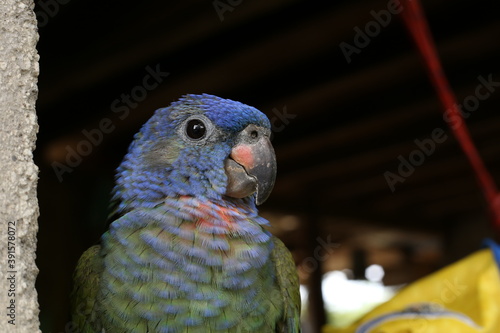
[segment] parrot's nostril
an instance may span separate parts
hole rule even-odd
[[[259,135],[258,131],[254,130],[250,133],[250,137],[253,139],[257,139]]]

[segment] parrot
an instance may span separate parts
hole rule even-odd
[[[269,119],[258,109],[239,102],[208,94],[187,94],[163,108],[158,109],[135,136],[117,170],[111,201],[114,205],[112,221],[100,241],[82,254],[74,270],[71,300],[72,322],[78,333],[151,332],[171,333],[182,332],[300,332],[300,300],[298,275],[291,253],[280,240],[269,232],[269,222],[258,214],[257,207],[268,198],[275,183],[277,167],[275,153],[270,139],[271,127]]]

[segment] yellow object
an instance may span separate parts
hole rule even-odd
[[[500,247],[490,242],[491,249],[481,250],[461,260],[407,286],[387,302],[377,307],[352,325],[348,327],[339,329],[327,325],[323,329],[322,333],[500,333],[500,277],[496,258],[500,258]]]

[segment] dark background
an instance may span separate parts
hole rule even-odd
[[[114,172],[133,136],[157,108],[166,106],[185,93],[211,93],[255,106],[267,114],[273,123],[273,138],[279,169],[275,190],[261,210],[292,251],[299,266],[314,253],[319,238],[338,243],[338,248],[316,270],[301,270],[302,283],[309,285],[312,296],[322,271],[350,268],[358,279],[368,264],[377,263],[386,268],[385,284],[392,285],[410,282],[479,248],[484,237],[492,237],[485,202],[469,166],[442,117],[441,108],[399,15],[382,16],[392,1],[295,1],[291,0],[199,1],[114,1],[51,0],[38,2],[40,68],[38,110],[40,128],[35,159],[40,169],[39,192],[40,211],[37,262],[40,272],[37,283],[43,332],[68,332],[71,274],[81,252],[98,241],[104,229]],[[447,75],[460,103],[474,94],[481,78],[500,81],[500,14],[497,0],[430,0],[422,1]],[[478,103],[466,121],[490,172],[500,181],[500,93],[495,86],[489,96]],[[415,140],[428,142],[434,129],[443,129],[447,139],[437,144],[415,169],[391,190],[384,176],[387,171],[397,174],[400,161],[421,152]],[[313,326],[322,320],[313,295],[310,317]],[[358,49],[347,58],[341,49],[342,42]],[[358,37],[368,27],[372,27],[372,36]],[[154,71],[164,73],[155,80],[147,77]],[[388,24],[377,23],[375,17],[384,17]]]

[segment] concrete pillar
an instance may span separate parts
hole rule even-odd
[[[0,309],[0,332],[39,332],[38,308],[37,295],[35,288],[35,280],[38,272],[35,262],[35,257],[38,210],[36,191],[38,170],[33,161],[33,153],[38,128],[35,110],[35,104],[37,96],[38,56],[36,49],[38,38],[36,17],[33,11],[34,5],[33,0],[0,0]]]

